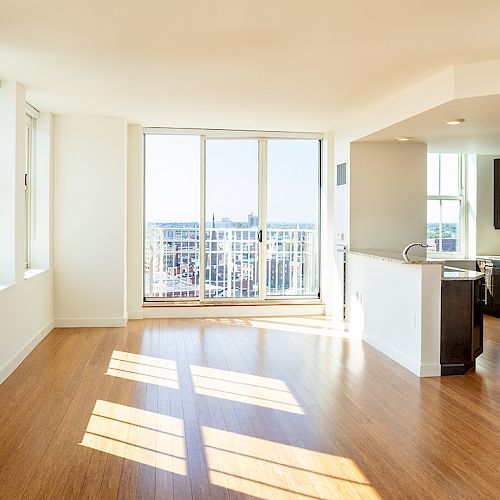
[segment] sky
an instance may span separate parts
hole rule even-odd
[[[460,220],[460,200],[428,200],[427,205],[427,219],[428,223],[453,223],[458,224]]]
[[[200,136],[146,135],[145,151],[146,173],[145,179],[146,193],[146,220],[153,222],[193,222],[199,220],[200,202]],[[267,202],[268,222],[317,223],[318,214],[319,168],[319,140],[276,140],[268,140],[268,191]],[[258,140],[206,139],[206,221],[211,221],[213,212],[217,221],[225,217],[235,221],[246,221],[249,213],[258,214]]]
[[[428,157],[427,187],[428,195],[437,195],[456,196],[460,194],[460,156],[457,154],[447,154],[430,153]],[[427,207],[427,219],[428,223],[459,223],[460,217],[460,200],[428,200]]]
[[[460,181],[460,157],[458,154],[448,153],[443,154],[433,153],[428,154],[427,189],[428,195],[459,195]],[[441,158],[441,172],[440,169],[440,156]]]

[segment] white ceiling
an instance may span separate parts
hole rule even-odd
[[[483,154],[500,154],[500,95],[480,97],[454,100],[379,131],[360,140],[366,142],[395,142],[395,137],[405,136],[413,138],[413,142],[419,142],[426,143],[430,152],[463,152]],[[465,118],[465,122],[459,125],[450,126],[443,122],[451,118]]]
[[[81,2],[62,0],[0,0],[0,78],[16,79],[26,86],[28,97],[35,106],[57,112],[79,112],[115,115],[149,125],[196,127],[318,131],[330,129],[340,120],[452,65],[500,58],[500,2],[496,0],[423,0],[405,3],[398,0],[238,0],[188,1],[88,0]]]

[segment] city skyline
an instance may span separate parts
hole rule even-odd
[[[146,298],[197,298],[200,292],[200,279],[205,282],[205,296],[209,298],[222,297],[256,297],[259,293],[259,263],[261,254],[257,237],[258,229],[242,227],[219,227],[205,230],[204,254],[204,265],[200,260],[200,230],[187,224],[181,227],[169,227],[169,223],[148,223],[146,231],[144,287]],[[264,261],[266,276],[264,284],[267,295],[289,295],[304,296],[317,294],[318,259],[317,248],[317,231],[313,228],[280,228],[269,228]],[[199,277],[202,269],[204,278]]]
[[[248,213],[247,220],[233,220],[226,216],[211,218],[205,220],[205,229],[208,230],[213,227],[211,226],[215,220],[216,227],[233,227],[238,228],[245,227],[258,229],[259,225],[259,219],[257,215]],[[155,225],[161,225],[172,228],[178,227],[181,228],[187,228],[191,227],[196,228],[200,228],[200,223],[196,221],[147,221],[146,226]],[[288,221],[275,221],[266,223],[268,228],[282,227],[286,228],[296,226],[300,228],[315,228],[317,224],[305,222]],[[227,225],[232,223],[236,225],[232,226]],[[253,223],[250,222],[251,219]]]

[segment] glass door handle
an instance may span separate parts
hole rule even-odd
[[[259,230],[258,233],[258,241],[262,243],[263,239],[262,240],[263,234],[262,230]]]

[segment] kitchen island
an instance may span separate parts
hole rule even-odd
[[[422,257],[410,257],[407,261],[398,253],[367,249],[358,250],[352,249],[348,257],[348,299],[349,327],[353,334],[359,334],[363,340],[421,377],[458,373],[463,373],[474,364],[471,356],[479,355],[478,341],[482,339],[482,310],[480,306],[480,289],[484,280],[483,274],[444,266],[444,262]],[[475,347],[471,355],[467,349],[468,344]],[[465,339],[466,331],[470,333],[470,342]]]

